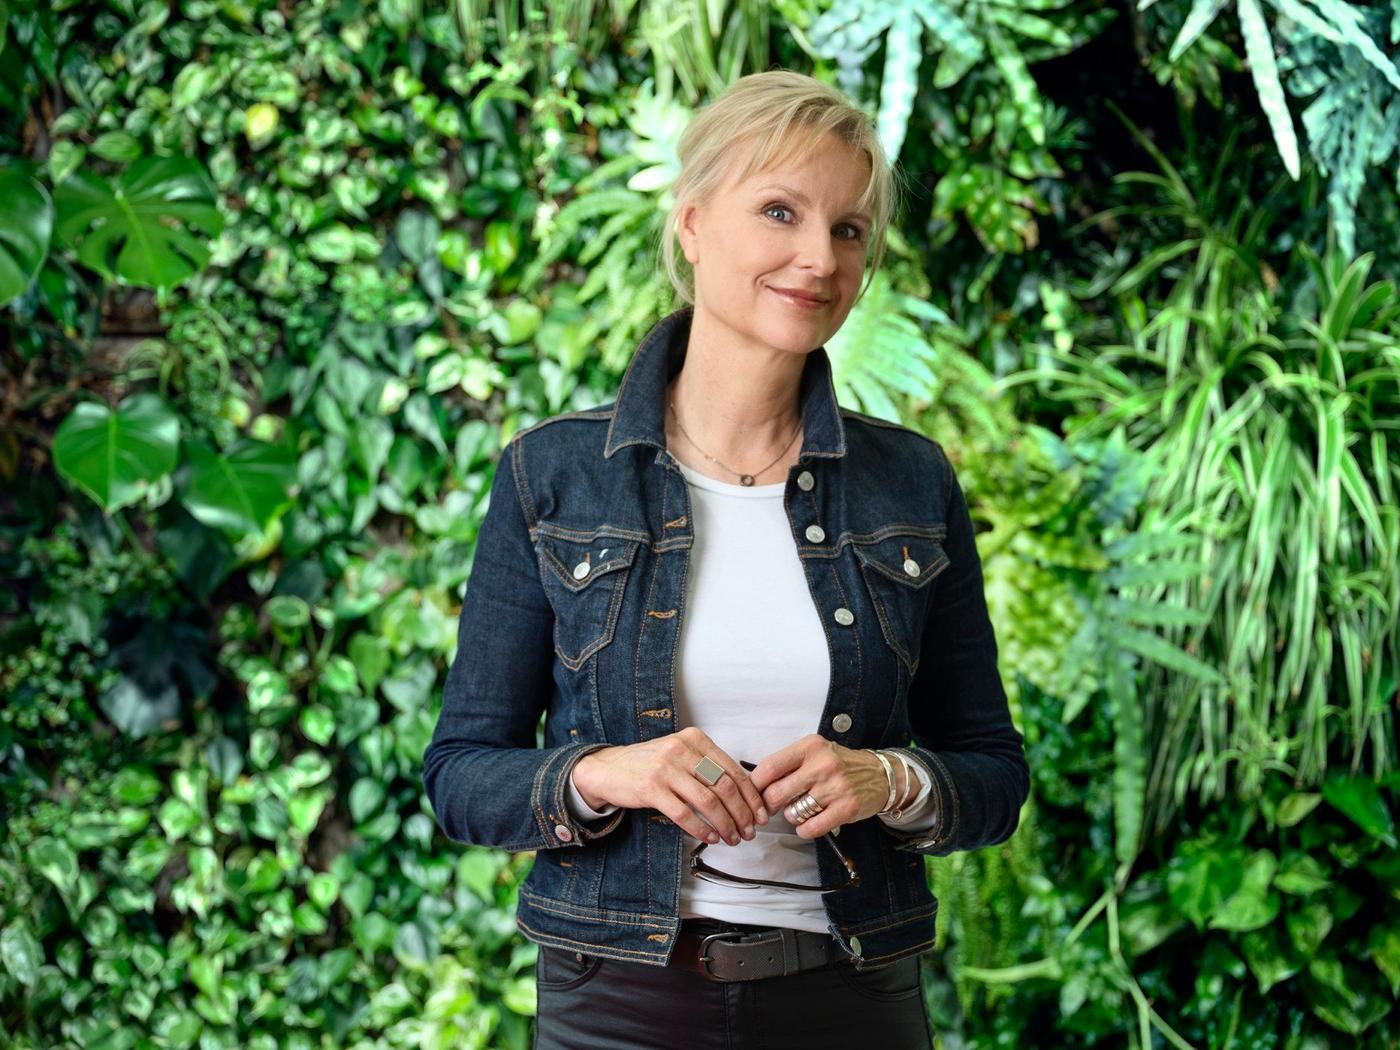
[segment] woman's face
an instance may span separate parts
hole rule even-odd
[[[708,205],[686,204],[677,218],[681,245],[694,270],[695,309],[754,342],[780,349],[805,353],[823,344],[839,330],[852,306],[864,273],[871,222],[867,215],[856,213],[856,203],[870,175],[866,157],[830,132],[823,143],[802,163],[787,161],[736,184],[732,172]],[[812,306],[795,303],[775,289],[793,289],[817,295],[825,301]]]

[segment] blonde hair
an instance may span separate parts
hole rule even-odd
[[[693,272],[683,252],[678,252],[677,222],[681,208],[690,201],[703,205],[711,201],[724,181],[730,161],[741,142],[753,140],[755,145],[736,176],[740,182],[776,162],[805,159],[830,131],[866,156],[871,168],[868,182],[856,205],[871,215],[866,283],[856,298],[860,298],[884,257],[887,228],[897,205],[898,182],[870,119],[839,90],[805,74],[783,68],[743,76],[698,112],[679,138],[678,151],[681,169],[671,188],[674,200],[664,222],[661,250],[663,268],[681,301],[694,304]],[[786,138],[793,127],[810,133]],[[778,155],[785,141],[789,147]]]

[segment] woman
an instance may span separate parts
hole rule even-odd
[[[1012,835],[1028,792],[1028,770],[999,676],[970,516],[942,446],[907,428],[837,406],[825,349],[858,298],[870,251],[878,268],[895,181],[867,118],[830,86],[781,69],[743,78],[697,115],[680,140],[681,170],[669,219],[694,283],[687,282],[669,234],[663,248],[667,272],[687,306],[665,318],[642,341],[611,404],[552,417],[514,435],[499,460],[459,625],[459,643],[423,774],[428,797],[446,834],[455,841],[537,853],[517,908],[516,926],[539,946],[537,1047],[846,1047],[854,1037],[897,1048],[931,1045],[919,974],[937,914],[921,858],[999,843]]]

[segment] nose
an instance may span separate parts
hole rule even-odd
[[[822,228],[815,228],[815,232],[807,234],[803,240],[801,257],[802,261],[813,273],[824,276],[832,273],[836,270],[837,258],[830,231]]]

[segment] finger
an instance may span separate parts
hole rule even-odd
[[[743,833],[745,838],[751,837],[756,817],[749,803],[732,775],[726,772],[712,785],[706,785],[718,797],[738,829]]]
[[[844,784],[840,778],[815,779],[806,790],[799,793],[785,804],[781,814],[793,826],[801,838],[816,838],[856,817],[859,810],[859,800]],[[800,819],[795,809],[796,802],[806,796],[811,796],[821,808],[804,819]]]
[[[785,819],[795,826],[807,823],[799,820],[793,808],[797,800],[809,793],[822,808],[822,812],[838,811],[837,825],[856,818],[860,811],[861,803],[860,797],[845,777],[837,775],[807,780],[808,786],[785,799],[782,812]],[[773,789],[781,789],[784,782],[779,782]],[[819,830],[815,834],[825,833]]]
[[[785,811],[794,801],[805,793],[814,791],[817,779],[810,769],[804,767],[796,770],[790,774],[777,780],[766,788],[762,793],[765,804],[774,812]],[[818,795],[819,801],[825,801]]]
[[[748,775],[766,802],[769,798],[767,790],[773,781],[795,770],[801,766],[806,753],[804,741],[799,740],[776,751],[763,758]],[[769,805],[769,812],[775,812],[777,807]]]
[[[661,803],[656,808],[694,838],[713,843],[719,842],[719,834],[710,827],[675,793],[667,791],[665,798],[657,800]]]
[[[685,760],[689,765],[690,775],[700,781],[700,775],[693,770],[700,761],[700,755],[707,755],[726,774],[707,787],[718,795],[734,821],[736,827],[753,827],[757,819],[757,809],[763,808],[763,799],[756,787],[749,783],[749,771],[745,769],[723,748],[701,731],[693,745],[700,754]]]
[[[726,752],[707,739],[707,748],[704,752],[726,771],[727,776],[722,777],[713,787],[725,802],[739,826],[751,827],[755,821],[766,824],[767,812],[760,813],[764,808],[761,794],[751,781],[749,772]]]
[[[770,818],[761,793],[747,774],[737,782],[755,817],[760,824],[766,824]]]
[[[733,824],[734,831],[725,831],[722,820],[710,819],[712,823],[731,844],[739,828],[752,827],[755,818],[735,784],[735,777],[747,778],[746,772],[704,732],[690,725],[672,736],[677,746],[671,749],[664,773],[668,787],[689,800],[695,798],[690,784],[696,784],[707,790],[711,799],[717,799]],[[705,758],[711,758],[724,772],[713,786],[701,778],[695,768]],[[715,815],[706,809],[706,817]]]
[[[677,772],[670,784],[672,790],[703,815],[729,845],[736,845],[739,840],[738,827],[718,795],[692,774]]]
[[[820,812],[795,825],[795,831],[798,836],[805,839],[815,839],[839,827],[853,818],[856,812],[849,801],[843,801],[823,808]]]
[[[801,759],[800,763],[783,774],[775,775],[767,786],[761,788],[765,804],[773,811],[781,810],[803,793],[812,790],[815,783],[830,779],[841,769],[830,742],[815,734],[810,734],[783,751],[791,751]],[[783,752],[775,752],[773,757],[777,758]],[[784,763],[790,762],[792,757],[786,757]]]

